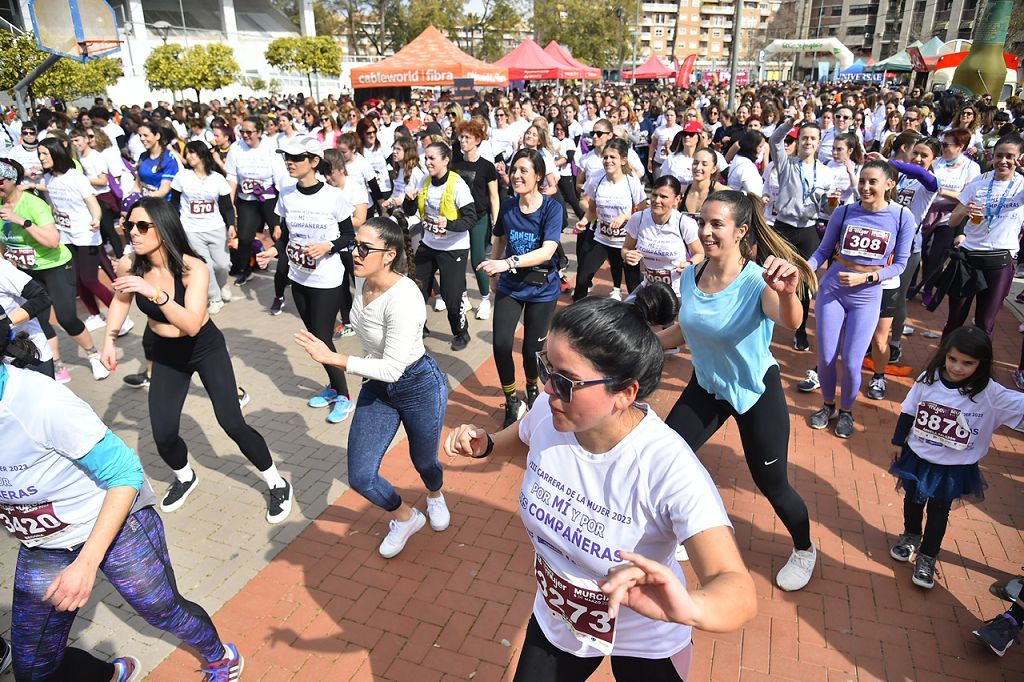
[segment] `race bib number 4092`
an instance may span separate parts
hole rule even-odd
[[[604,593],[576,585],[553,570],[538,554],[535,560],[535,572],[541,594],[546,604],[553,614],[563,620],[576,639],[597,649],[606,655],[610,655],[614,644],[616,619],[610,616],[608,598]]]

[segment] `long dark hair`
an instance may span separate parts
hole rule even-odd
[[[946,336],[928,363],[918,381],[929,385],[941,379],[941,372],[945,365],[946,357],[950,350],[955,350],[965,355],[978,360],[979,364],[974,374],[959,387],[959,392],[972,399],[986,388],[991,378],[993,351],[991,339],[981,328],[971,325],[956,328]]]
[[[385,247],[396,251],[396,256],[390,266],[392,271],[414,279],[414,254],[406,216],[402,210],[396,208],[390,212],[390,217],[376,216],[366,221],[364,225],[374,230],[384,243]]]
[[[62,175],[74,168],[74,162],[67,150],[58,140],[51,136],[39,142],[39,146],[47,149],[51,157],[52,163],[52,168],[47,171],[56,175]]]
[[[168,201],[162,198],[152,197],[144,197],[132,207],[132,212],[140,208],[147,212],[161,239],[161,246],[166,254],[168,266],[175,278],[180,279],[189,269],[183,256],[191,256],[205,262],[203,258],[192,249],[180,220],[179,211],[175,210]],[[152,268],[152,264],[147,257],[136,254],[131,274],[142,276]]]
[[[185,144],[185,150],[186,154],[190,152],[194,153],[199,159],[203,167],[203,173],[210,174],[216,168],[210,147],[203,140],[194,140]]]
[[[748,130],[743,133],[738,141],[738,150],[737,155],[742,156],[754,162],[758,161],[758,150],[765,137],[758,131]]]

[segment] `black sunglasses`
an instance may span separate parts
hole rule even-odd
[[[240,129],[239,132],[241,135],[246,136],[257,134],[259,131],[254,129],[252,130]]]
[[[306,153],[300,154],[296,154],[284,153],[283,155],[286,161],[296,163],[308,160],[310,156]]]
[[[352,241],[349,246],[350,250],[361,258],[365,259],[372,252],[384,252],[392,250],[392,249],[385,247],[373,247],[368,244],[356,241]]]
[[[144,235],[148,233],[149,230],[155,228],[156,226],[155,222],[145,221],[126,221],[125,225],[129,233],[130,231],[136,228],[140,235]]]
[[[564,403],[571,402],[574,389],[600,384],[607,384],[613,382],[613,378],[605,378],[589,380],[572,380],[559,373],[552,372],[547,362],[546,351],[541,351],[536,354],[539,378],[542,384],[546,385],[550,382],[557,398]]]
[[[613,131],[604,131],[594,130],[592,134],[595,138],[596,137],[607,135],[611,135]]]

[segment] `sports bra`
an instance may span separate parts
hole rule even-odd
[[[169,322],[164,313],[161,306],[139,293],[135,293],[135,300],[139,310],[155,322],[168,324]],[[179,277],[174,277],[174,293],[173,297],[174,301],[180,305],[184,306],[185,291],[185,287],[182,281]],[[162,293],[159,300],[163,301],[163,295]]]

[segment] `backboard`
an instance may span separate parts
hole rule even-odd
[[[119,49],[120,41],[117,23],[113,9],[106,0],[29,0],[29,10],[38,47],[47,52],[83,62],[105,56]]]

